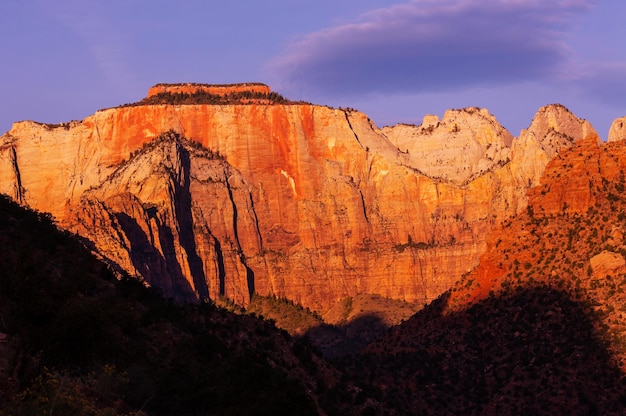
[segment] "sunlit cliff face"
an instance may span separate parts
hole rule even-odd
[[[622,280],[616,276],[626,272],[626,261],[623,256],[624,251],[623,200],[620,196],[624,189],[626,177],[626,148],[623,142],[602,143],[596,135],[592,134],[556,156],[545,168],[540,185],[529,190],[527,209],[512,222],[507,222],[493,232],[488,241],[488,250],[481,258],[480,265],[458,284],[452,294],[450,303],[457,309],[466,304],[481,299],[515,285],[532,283],[545,284],[564,290],[572,291],[576,288],[594,291],[612,287],[612,279]],[[602,282],[591,283],[599,278]]]
[[[526,189],[537,184],[550,155],[570,146],[592,127],[559,106],[542,108],[527,131],[515,140],[485,109],[447,112],[438,126],[396,126],[379,130],[363,113],[308,104],[232,104],[138,105],[102,110],[81,121],[53,127],[32,122],[17,123],[0,141],[0,191],[38,210],[51,212],[63,226],[82,235],[115,268],[144,278],[171,296],[186,300],[222,296],[246,305],[252,293],[280,295],[320,311],[342,298],[364,292],[417,302],[427,302],[449,288],[463,274],[477,264],[490,231],[504,219],[526,207]],[[151,94],[162,88],[186,94],[188,88],[216,88],[187,84],[152,87]],[[440,158],[440,164],[422,156],[428,152]],[[227,87],[266,89],[260,84]]]

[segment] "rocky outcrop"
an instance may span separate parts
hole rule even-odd
[[[592,134],[577,144],[578,153],[568,152],[567,159],[559,155],[553,159],[545,170],[542,180],[542,185],[529,191],[530,206],[534,212],[557,215],[563,212],[572,212],[585,213],[588,208],[596,203],[597,194],[594,190],[602,180],[600,174],[615,176],[615,172],[607,172],[614,163],[603,163],[598,156],[601,142],[597,135]]]
[[[575,141],[593,134],[598,135],[589,122],[575,116],[565,107],[559,104],[554,104],[540,108],[534,117],[528,129],[523,130],[513,144],[511,169],[515,176],[516,182],[521,185],[526,184],[526,189],[538,184],[542,174],[548,162],[562,149],[571,147]]]
[[[481,175],[505,164],[510,161],[510,148],[513,138],[486,109],[468,108],[460,110],[448,110],[440,121],[437,116],[427,115],[420,126],[402,125],[383,128],[382,132],[401,151],[404,164],[417,170],[432,178],[442,179],[458,185],[464,184]]]
[[[604,251],[599,254],[594,256],[590,260],[590,266],[594,274],[598,276],[603,277],[608,274],[623,273],[626,269],[626,262],[623,256],[619,253]]]
[[[533,157],[545,157],[575,141],[589,126],[559,106],[542,109],[519,145],[486,110],[470,109],[447,112],[441,122],[432,117],[419,127],[398,126],[379,130],[363,113],[308,104],[138,105],[102,110],[80,122],[54,126],[28,122],[17,123],[0,140],[0,190],[36,209],[53,213],[61,225],[81,234],[113,267],[142,277],[168,295],[187,300],[223,296],[245,305],[253,293],[282,296],[319,311],[347,296],[374,294],[415,302],[427,302],[449,288],[463,274],[477,264],[491,228],[526,207],[526,188],[537,182],[543,161],[534,162]],[[439,155],[440,163],[420,154]],[[459,161],[461,168],[448,166]]]
[[[122,163],[102,184],[83,193],[78,203],[72,206],[66,222],[71,229],[95,242],[100,255],[116,268],[140,276],[169,295],[185,300],[223,296],[243,304],[248,300],[254,290],[253,281],[248,279],[249,270],[242,252],[259,252],[260,246],[253,208],[250,204],[250,191],[240,174],[216,154],[194,146],[174,133],[168,133],[145,146],[126,162]],[[239,232],[247,237],[256,236],[245,240],[245,245],[239,238]]]
[[[596,135],[591,134],[571,148],[563,150],[547,164],[539,185],[528,190],[528,208],[492,231],[492,235],[488,239],[487,250],[480,260],[480,264],[456,284],[449,299],[450,308],[456,310],[489,296],[522,285],[545,284],[565,290],[575,291],[581,284],[592,285],[586,289],[595,290],[603,285],[597,287],[590,281],[597,278],[605,279],[607,275],[614,276],[625,271],[623,255],[626,249],[623,228],[625,199],[620,196],[624,193],[626,165],[626,147],[623,142],[601,143]],[[567,287],[561,280],[569,282]]]
[[[150,88],[147,95],[148,98],[159,94],[169,93],[172,94],[193,94],[201,92],[213,95],[224,96],[229,94],[233,94],[245,92],[249,92],[261,94],[269,94],[270,90],[269,86],[259,83],[222,84],[217,84],[211,85],[191,83],[187,83],[185,84],[158,84]]]
[[[612,124],[609,130],[608,137],[609,142],[617,141],[621,141],[626,139],[626,117],[620,117],[622,118],[615,119]]]

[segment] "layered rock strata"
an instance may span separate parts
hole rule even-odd
[[[339,299],[363,293],[425,303],[449,288],[459,276],[476,265],[492,227],[526,206],[526,189],[536,184],[550,156],[582,136],[592,128],[559,105],[542,108],[526,132],[516,140],[483,108],[448,112],[440,122],[431,118],[426,126],[397,126],[378,130],[363,113],[308,104],[231,104],[227,105],[141,105],[102,110],[80,122],[54,126],[28,122],[17,123],[0,139],[0,191],[35,209],[52,213],[61,225],[82,235],[114,267],[142,277],[168,295],[187,300],[224,296],[245,306],[252,293],[283,296],[319,311],[327,308]]]
[[[186,94],[205,93],[213,95],[223,96],[245,92],[264,94],[268,94],[271,92],[269,86],[263,84],[257,83],[227,84],[215,84],[211,85],[191,83],[187,83],[185,84],[158,84],[150,88],[147,95],[148,98],[157,95],[166,93],[173,94]]]

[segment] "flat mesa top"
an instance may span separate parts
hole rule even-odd
[[[149,89],[147,97],[150,97],[158,94],[167,93],[191,94],[201,92],[222,96],[228,94],[245,92],[246,91],[264,94],[269,94],[271,91],[269,86],[261,83],[249,83],[227,84],[208,84],[190,83],[168,84],[163,83],[155,85]]]
[[[154,85],[153,87],[166,87],[187,86],[210,87],[227,87],[248,86],[267,86],[266,84],[257,82],[244,82],[240,83],[220,84],[214,84],[200,83],[188,82],[186,83],[159,83]]]

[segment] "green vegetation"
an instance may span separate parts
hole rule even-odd
[[[182,93],[162,92],[145,98],[138,102],[123,105],[120,107],[128,107],[148,105],[159,105],[163,104],[178,105],[218,105],[263,104],[267,105],[278,104],[288,105],[295,104],[310,104],[302,101],[293,102],[287,99],[278,93],[271,91],[267,93],[256,91],[246,91],[232,92],[225,94],[214,94],[201,90],[191,93]]]
[[[416,242],[412,241],[412,239],[410,235],[409,235],[407,243],[400,244],[394,245],[394,249],[399,252],[403,252],[408,248],[415,250],[425,250],[433,247],[435,245],[424,242]]]
[[[166,132],[163,132],[153,139],[143,144],[141,148],[137,149],[134,153],[131,153],[130,158],[131,159],[135,156],[149,151],[157,147],[163,143],[177,143],[188,146],[197,151],[202,153],[202,156],[209,159],[215,159],[224,160],[224,157],[218,152],[205,148],[200,142],[181,136],[176,130],[171,129]]]
[[[556,200],[551,211],[539,202],[550,190],[550,181],[530,197],[531,207],[505,223],[483,259],[494,268],[492,277],[467,272],[456,287],[401,324],[390,329],[385,317],[413,313],[413,305],[401,305],[379,297],[358,295],[338,301],[333,312],[335,326],[323,325],[319,316],[285,298],[254,296],[248,310],[235,314],[213,304],[177,305],[130,277],[115,278],[107,267],[93,258],[74,235],[58,231],[49,215],[25,210],[5,198],[0,198],[0,359],[0,415],[30,415],[309,414],[626,414],[626,274],[619,262],[596,265],[598,253],[613,260],[626,255],[626,200],[621,197],[625,175],[602,179],[589,173],[590,208],[582,208],[576,199]],[[293,338],[273,324],[316,341],[315,347],[332,358],[341,369],[332,368],[306,342]],[[176,132],[164,133],[140,152],[164,139],[188,145]],[[407,236],[407,242],[395,249],[425,249],[429,245]],[[259,254],[278,258],[282,253],[265,251]],[[194,151],[210,152],[197,144]],[[482,301],[470,297],[482,292]],[[571,169],[570,163],[558,169]]]
[[[622,414],[626,409],[626,387],[624,377],[606,349],[606,342],[596,329],[596,318],[589,305],[571,300],[568,294],[543,286],[526,289],[518,287],[510,293],[491,296],[479,303],[454,313],[443,313],[449,296],[442,296],[408,321],[369,345],[362,356],[345,360],[347,371],[367,385],[391,408],[402,414],[548,414]]]
[[[255,294],[252,299],[246,310],[247,313],[258,315],[275,323],[277,327],[285,330],[291,334],[301,334],[309,329],[323,324],[323,320],[319,315],[284,297],[268,296],[262,296]]]
[[[605,144],[597,154],[587,154],[584,172],[575,172],[586,179],[577,188],[569,188],[564,172],[582,167],[571,162],[566,151],[546,169],[541,187],[530,191],[528,208],[517,216],[504,222],[481,261],[486,267],[467,274],[446,294],[410,319],[367,346],[363,355],[346,359],[346,368],[388,406],[401,414],[595,414],[626,415],[626,274],[619,255],[626,257],[626,199],[622,195],[626,159],[623,144]],[[581,158],[584,150],[573,148],[569,152]],[[588,190],[589,208],[580,203]]]

